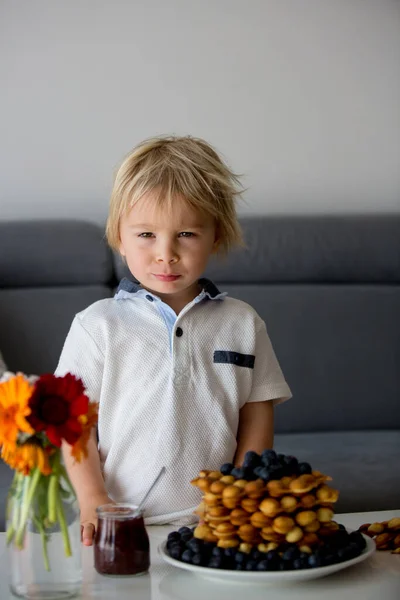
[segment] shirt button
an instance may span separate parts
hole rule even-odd
[[[151,302],[153,302],[153,300],[154,300],[152,296],[148,295],[146,295],[146,299]]]
[[[181,337],[183,334],[183,330],[181,329],[183,328],[177,327],[176,331],[176,335],[177,337]]]

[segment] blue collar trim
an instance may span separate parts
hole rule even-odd
[[[220,292],[216,285],[212,281],[205,278],[200,278],[199,283],[203,289],[200,296],[206,296],[212,300],[221,300],[227,295],[226,292]],[[136,294],[139,292],[144,292],[148,293],[145,289],[141,287],[138,281],[134,280],[134,281],[127,278],[123,278],[120,282],[115,296],[116,298],[120,292],[126,292],[129,294]],[[118,297],[126,297],[126,294],[122,294]],[[202,298],[198,297],[199,301]]]

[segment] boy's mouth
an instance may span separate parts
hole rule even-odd
[[[175,281],[181,277],[181,275],[167,274],[152,274],[160,281],[167,282],[171,282]]]

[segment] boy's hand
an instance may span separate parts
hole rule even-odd
[[[81,540],[84,546],[90,546],[93,544],[97,523],[97,517],[96,508],[104,504],[114,503],[107,495],[101,496],[91,499],[90,505],[81,506]]]

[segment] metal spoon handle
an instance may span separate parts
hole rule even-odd
[[[141,501],[138,507],[139,511],[143,506],[148,497],[153,489],[155,487],[159,480],[165,472],[167,467],[163,466],[160,471],[156,478],[146,493],[144,497]]]

